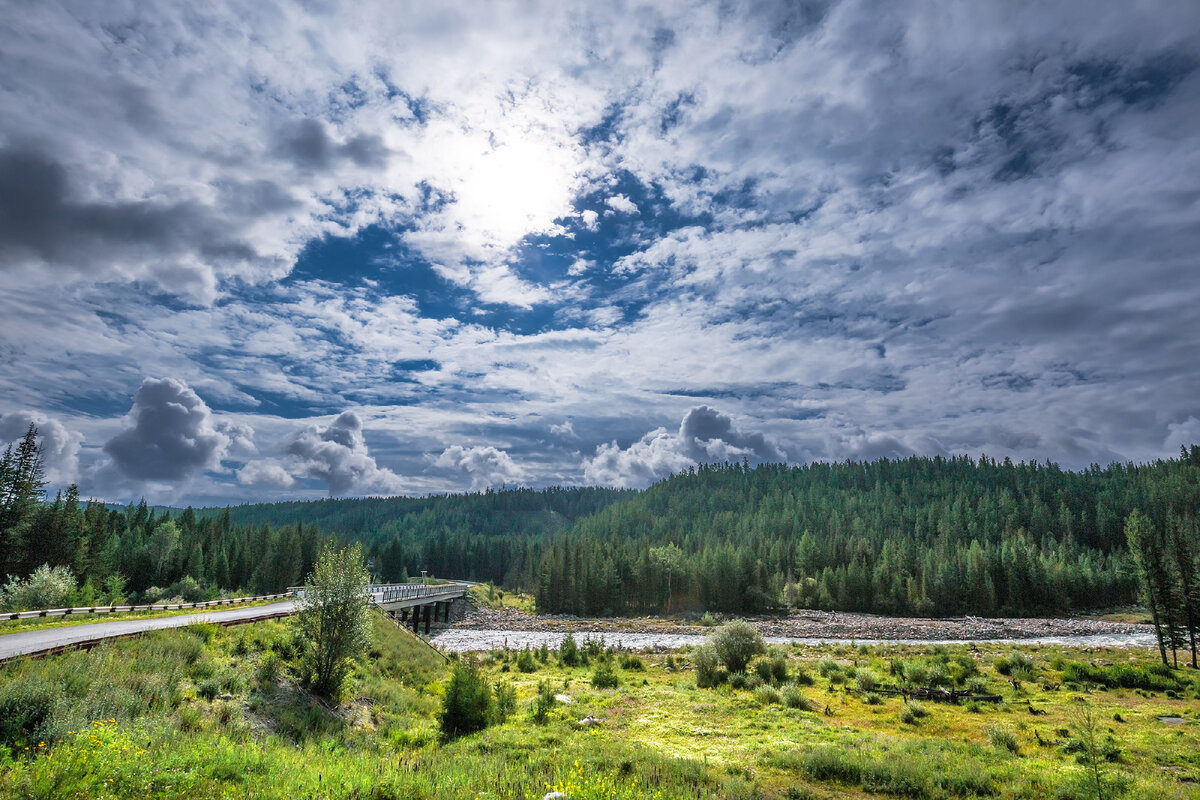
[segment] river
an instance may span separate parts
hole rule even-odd
[[[823,644],[897,644],[920,645],[993,644],[1050,645],[1098,648],[1102,647],[1137,648],[1157,647],[1153,633],[1103,633],[1098,634],[967,640],[963,639],[849,639],[794,637],[763,637],[768,644],[796,644],[813,646]],[[482,630],[448,628],[437,633],[429,640],[442,651],[465,652],[509,648],[514,649],[539,648],[544,644],[551,648],[557,648],[565,636],[565,632]],[[608,632],[604,633],[576,632],[576,639],[581,642],[590,638],[602,639],[606,645],[633,650],[672,650],[703,643],[705,636],[697,634],[667,634]]]

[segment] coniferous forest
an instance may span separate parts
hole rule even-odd
[[[418,498],[364,498],[157,511],[143,503],[117,510],[97,501],[81,502],[76,487],[46,498],[35,430],[3,456],[0,493],[0,559],[11,586],[43,565],[70,570],[79,600],[108,599],[115,591],[137,598],[277,591],[303,580],[326,538],[363,542],[377,580],[400,580],[420,573],[489,582],[534,592],[540,611],[581,615],[630,614],[700,610],[743,614],[793,607],[909,615],[1030,615],[1145,601],[1180,610],[1164,624],[1186,628],[1183,614],[1197,615],[1196,511],[1200,506],[1200,448],[1184,449],[1178,459],[1068,471],[1051,464],[933,457],[788,466],[735,464],[703,465],[639,491],[586,488],[523,489]],[[1137,536],[1126,537],[1131,515]]]

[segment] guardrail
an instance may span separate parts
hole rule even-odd
[[[433,585],[411,584],[401,584],[386,586],[372,587],[372,595],[377,596],[376,603],[388,603],[400,600],[415,599],[467,590],[466,584],[446,583]]]
[[[179,610],[209,607],[284,598],[295,596],[293,591],[283,593],[241,598],[223,599],[190,603],[173,603],[165,604],[77,607],[70,608],[34,610],[19,612],[0,612],[0,621],[44,617],[63,616],[85,614],[102,614],[138,611]]]

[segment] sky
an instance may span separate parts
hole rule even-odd
[[[0,440],[39,428],[51,489],[77,482],[84,497],[202,505],[303,498],[475,491],[498,486],[643,486],[700,462],[844,460],[966,454],[1084,466],[1171,457],[1200,436],[1200,3],[1181,2],[562,2],[0,2]]]

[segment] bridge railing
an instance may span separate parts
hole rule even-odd
[[[194,602],[138,605],[121,605],[42,609],[17,612],[0,612],[0,620],[14,620],[32,618],[92,614],[101,614],[146,611],[194,609],[286,598],[293,596],[293,590],[284,593]]]
[[[470,584],[457,582],[448,582],[436,584],[406,583],[382,584],[372,584],[368,586],[367,591],[374,603],[387,603],[401,600],[416,599],[458,592],[464,593]],[[289,587],[289,593],[299,598],[303,598],[305,586]]]
[[[465,584],[450,583],[437,585],[409,584],[399,584],[384,586],[372,587],[373,594],[377,603],[387,603],[404,600],[443,595],[458,592],[465,592],[466,588]]]

